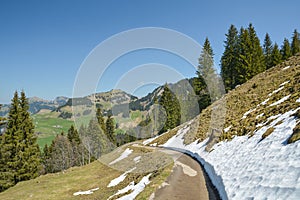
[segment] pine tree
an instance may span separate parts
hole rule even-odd
[[[299,51],[300,53],[300,41],[299,34],[296,29],[295,29],[293,34],[291,46],[292,55],[296,55]]]
[[[115,141],[114,131],[115,133],[115,128],[114,121],[111,114],[108,114],[108,116],[106,122],[106,135],[110,142],[114,144],[115,144],[116,140]]]
[[[231,25],[226,35],[225,48],[224,52],[221,58],[221,75],[224,82],[225,87],[227,91],[234,88],[236,85],[236,69],[238,57],[238,32],[235,26]]]
[[[106,131],[106,127],[104,119],[101,108],[99,107],[98,106],[96,113],[96,117],[101,128],[104,132]]]
[[[264,61],[264,57],[262,47],[260,46],[260,42],[258,37],[257,36],[254,27],[250,23],[248,29],[241,28],[239,36],[239,61],[237,65],[237,74],[238,84],[242,84],[257,74],[262,72],[265,71],[266,67]]]
[[[268,33],[266,33],[264,41],[263,50],[265,62],[266,68],[267,69],[271,68],[273,66],[272,64],[272,60],[271,56],[273,48],[272,43],[272,42]]]
[[[34,133],[34,126],[32,120],[28,111],[29,108],[29,104],[25,94],[23,90],[21,93],[20,102],[20,111],[21,121],[20,128],[22,132],[22,137],[20,141],[19,141],[21,149],[18,156],[20,158],[21,164],[20,168],[17,175],[18,177],[18,181],[22,181],[31,179],[36,177],[39,175],[39,171],[41,168],[40,161],[41,163],[40,156],[41,156],[39,147],[37,143],[37,139]]]
[[[159,103],[165,110],[166,114],[166,118],[165,123],[160,133],[162,133],[170,129],[174,128],[179,125],[180,125],[181,120],[180,105],[178,100],[174,94],[172,93],[167,84],[165,84],[163,93],[159,102]]]
[[[285,38],[282,46],[281,51],[282,58],[283,60],[287,60],[288,58],[292,56],[291,48],[289,43],[288,39]]]
[[[213,58],[214,54],[209,41],[208,38],[206,38],[204,43],[203,48],[200,55],[199,60],[198,70],[197,72],[198,76],[202,76],[204,79],[208,79],[210,75],[215,73],[215,69],[213,67],[214,63],[213,62]]]
[[[81,142],[79,134],[77,130],[77,128],[76,130],[72,124],[68,131],[67,137],[70,142],[72,143],[73,141],[77,143],[78,144],[82,143]]]
[[[8,116],[7,128],[5,133],[3,134],[1,142],[1,146],[0,175],[0,192],[16,184],[18,179],[17,178],[17,171],[19,168],[20,162],[17,156],[18,151],[20,150],[19,146],[19,142],[22,138],[21,135],[22,133],[20,129],[21,119],[20,114],[20,109],[18,93],[16,91],[12,100],[11,105]]]
[[[271,66],[275,66],[280,63],[282,62],[282,56],[279,49],[278,45],[275,43],[273,49],[272,48],[271,61]]]

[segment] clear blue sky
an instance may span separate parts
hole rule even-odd
[[[223,42],[229,26],[233,23],[236,27],[245,26],[252,22],[262,42],[265,32],[269,33],[273,42],[275,41],[281,45],[284,37],[291,38],[294,28],[300,30],[300,4],[298,0],[275,1],[269,0],[235,1],[230,0],[226,1],[176,0],[102,0],[97,1],[61,0],[42,1],[38,0],[0,0],[0,67],[1,71],[0,86],[0,103],[6,103],[10,101],[14,91],[24,89],[28,96],[37,96],[48,99],[52,99],[57,96],[71,96],[75,77],[81,64],[90,51],[103,41],[113,35],[129,29],[143,27],[162,27],[176,30],[189,36],[202,44],[207,35],[210,39],[215,55],[215,62],[219,64],[220,57],[223,51]],[[114,63],[116,65],[114,69],[106,73],[116,74],[119,67],[126,65],[130,68],[140,64],[154,62],[177,66],[181,74],[188,77],[194,76],[194,71],[187,63],[176,57],[162,52],[150,50],[146,52],[137,52]],[[107,78],[107,85],[99,87],[99,90],[109,90],[116,80]]]

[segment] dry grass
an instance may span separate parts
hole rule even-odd
[[[157,187],[163,183],[166,178],[170,175],[173,164],[173,159],[161,152],[154,150],[146,149],[136,146],[126,145],[125,148],[120,149],[112,158],[112,160],[118,157],[124,149],[129,148],[134,150],[132,154],[125,159],[121,161],[116,165],[110,166],[106,165],[99,161],[96,161],[88,165],[80,167],[75,167],[59,173],[43,175],[35,179],[19,183],[15,186],[1,193],[0,194],[0,199],[11,200],[20,199],[24,200],[29,199],[38,200],[43,199],[56,199],[60,200],[71,199],[106,199],[133,181],[137,183],[147,174],[152,173],[150,179],[150,183],[136,199],[145,199],[149,197],[152,192],[154,192]],[[124,169],[131,169],[136,166],[136,170],[128,174],[124,181],[113,187],[107,187],[110,181],[124,173]],[[73,196],[73,193],[80,191],[85,191],[99,187],[99,189],[92,194],[88,195]],[[141,155],[140,163],[135,163],[132,159],[138,155]]]

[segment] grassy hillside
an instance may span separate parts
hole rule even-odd
[[[172,159],[160,152],[133,145],[127,145],[122,148],[118,149],[110,154],[103,158],[102,162],[96,161],[88,165],[80,167],[75,167],[59,173],[43,175],[35,179],[18,183],[17,185],[1,193],[0,194],[0,199],[10,200],[21,199],[25,200],[30,199],[42,200],[53,199],[61,200],[72,199],[106,199],[128,185],[133,181],[137,183],[147,174],[151,173],[150,180],[150,184],[138,195],[136,199],[147,199],[155,189],[157,187],[162,184],[164,180],[168,177],[171,172],[173,165]],[[127,170],[132,168],[136,166],[136,169],[129,173],[124,180],[117,185],[112,187],[107,187],[110,181],[118,177]],[[119,157],[126,147],[134,151],[126,158],[110,166],[102,163],[109,163]],[[92,194],[76,196],[72,195],[76,192],[89,190],[96,188],[100,188]],[[137,164],[134,159],[140,156],[140,160]],[[155,166],[155,169],[150,169],[146,166]],[[111,199],[115,199],[122,195],[118,195]],[[160,165],[158,169],[156,164]]]
[[[59,113],[55,112],[51,112],[50,110],[42,110],[42,111],[36,114],[32,115],[32,117],[35,127],[35,131],[38,135],[38,143],[40,147],[42,147],[46,144],[50,144],[57,134],[60,134],[63,130],[66,134],[68,130],[74,122],[71,120],[64,119],[60,118],[58,118]]]
[[[185,144],[189,144],[198,139],[203,140],[212,134],[212,129],[217,128],[218,136],[222,133],[221,137],[215,136],[214,143],[221,140],[230,139],[235,135],[239,136],[249,134],[249,138],[258,127],[258,125],[265,122],[269,123],[273,120],[268,117],[280,114],[292,109],[298,108],[300,103],[295,101],[300,98],[300,55],[299,55],[292,57],[288,60],[254,77],[244,84],[231,91],[218,101],[214,103],[204,110],[196,118],[196,120],[191,120],[191,129],[184,137]],[[226,112],[225,118],[225,122],[222,126],[218,126],[218,124],[222,124],[222,118],[216,118],[221,121],[211,121],[212,117],[212,110],[222,108],[220,105],[224,105],[225,110],[219,109]],[[153,141],[152,143],[163,144],[175,134],[176,134],[179,127],[177,127]],[[281,100],[285,100],[276,106],[276,102]],[[296,134],[293,138],[300,138]],[[216,115],[219,113],[215,112],[213,113]]]

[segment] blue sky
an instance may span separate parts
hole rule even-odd
[[[272,41],[276,41],[281,46],[284,37],[291,38],[294,28],[300,30],[300,14],[299,10],[300,4],[298,0],[276,1],[267,0],[237,1],[230,0],[226,1],[176,0],[129,0],[125,1],[119,0],[86,1],[72,0],[53,0],[49,1],[31,0],[24,1],[8,0],[0,0],[0,67],[1,71],[0,86],[0,103],[8,103],[12,97],[14,91],[24,89],[28,96],[37,96],[51,100],[57,96],[72,96],[74,80],[81,64],[91,51],[100,43],[110,37],[123,31],[135,28],[148,27],[161,27],[175,30],[185,34],[202,44],[207,35],[210,39],[215,55],[215,61],[218,65],[222,52],[226,33],[231,23],[237,27],[246,26],[252,22],[262,42],[266,31],[270,34]],[[139,65],[156,62],[172,67],[185,77],[192,77],[195,73],[194,68],[182,59],[169,53],[155,50],[146,50],[148,51],[133,52],[122,57],[113,63],[113,67],[107,71],[102,83],[97,87],[98,91],[108,90],[115,86],[119,76],[126,71]],[[148,92],[151,87],[145,85],[146,90],[139,90],[136,95],[142,95]]]

